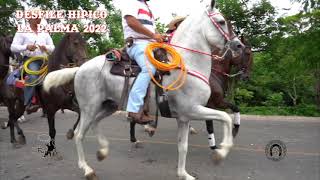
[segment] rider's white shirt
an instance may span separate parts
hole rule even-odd
[[[126,5],[121,8],[122,16],[122,24],[124,33],[124,37],[125,39],[129,37],[138,38],[148,38],[148,37],[140,33],[136,32],[131,28],[128,25],[125,19],[123,18],[127,15],[130,15],[134,17],[142,23],[142,25],[152,32],[154,33],[155,31],[155,24],[153,15],[148,6],[144,1],[134,0],[130,0],[126,2]],[[154,41],[152,40],[136,40],[135,43],[150,41]]]
[[[34,56],[44,56],[48,55],[45,52],[41,51],[39,47],[34,51],[31,51],[27,50],[27,45],[31,45],[36,44],[34,45],[40,46],[45,45],[49,53],[53,52],[53,51],[55,47],[51,38],[49,34],[45,32],[41,32],[37,33],[33,32],[24,32],[26,33],[21,32],[17,32],[14,37],[13,41],[11,45],[11,51],[14,52],[18,53],[22,53],[23,56],[33,57]]]

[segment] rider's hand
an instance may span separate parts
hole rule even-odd
[[[152,35],[154,36],[152,38],[158,42],[160,43],[164,41],[164,37],[160,34],[156,33]]]
[[[35,45],[27,45],[27,50],[32,51],[33,51],[38,47]]]
[[[43,46],[39,46],[41,51],[45,51],[46,53],[47,49],[46,46],[42,45]]]

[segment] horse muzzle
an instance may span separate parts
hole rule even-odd
[[[234,39],[228,42],[227,43],[226,45],[228,49],[230,49],[232,53],[232,57],[235,58],[240,57],[244,51],[245,46],[237,39]]]

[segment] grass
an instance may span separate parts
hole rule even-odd
[[[316,106],[310,105],[299,105],[301,106],[291,107],[283,107],[265,106],[249,107],[241,106],[240,109],[242,114],[261,115],[274,115],[293,116],[303,116],[316,117],[320,117],[320,111]]]

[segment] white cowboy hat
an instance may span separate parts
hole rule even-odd
[[[174,18],[167,26],[169,31],[170,30],[175,30],[176,28],[176,24],[180,23],[187,17],[183,16],[177,16],[175,17]]]

